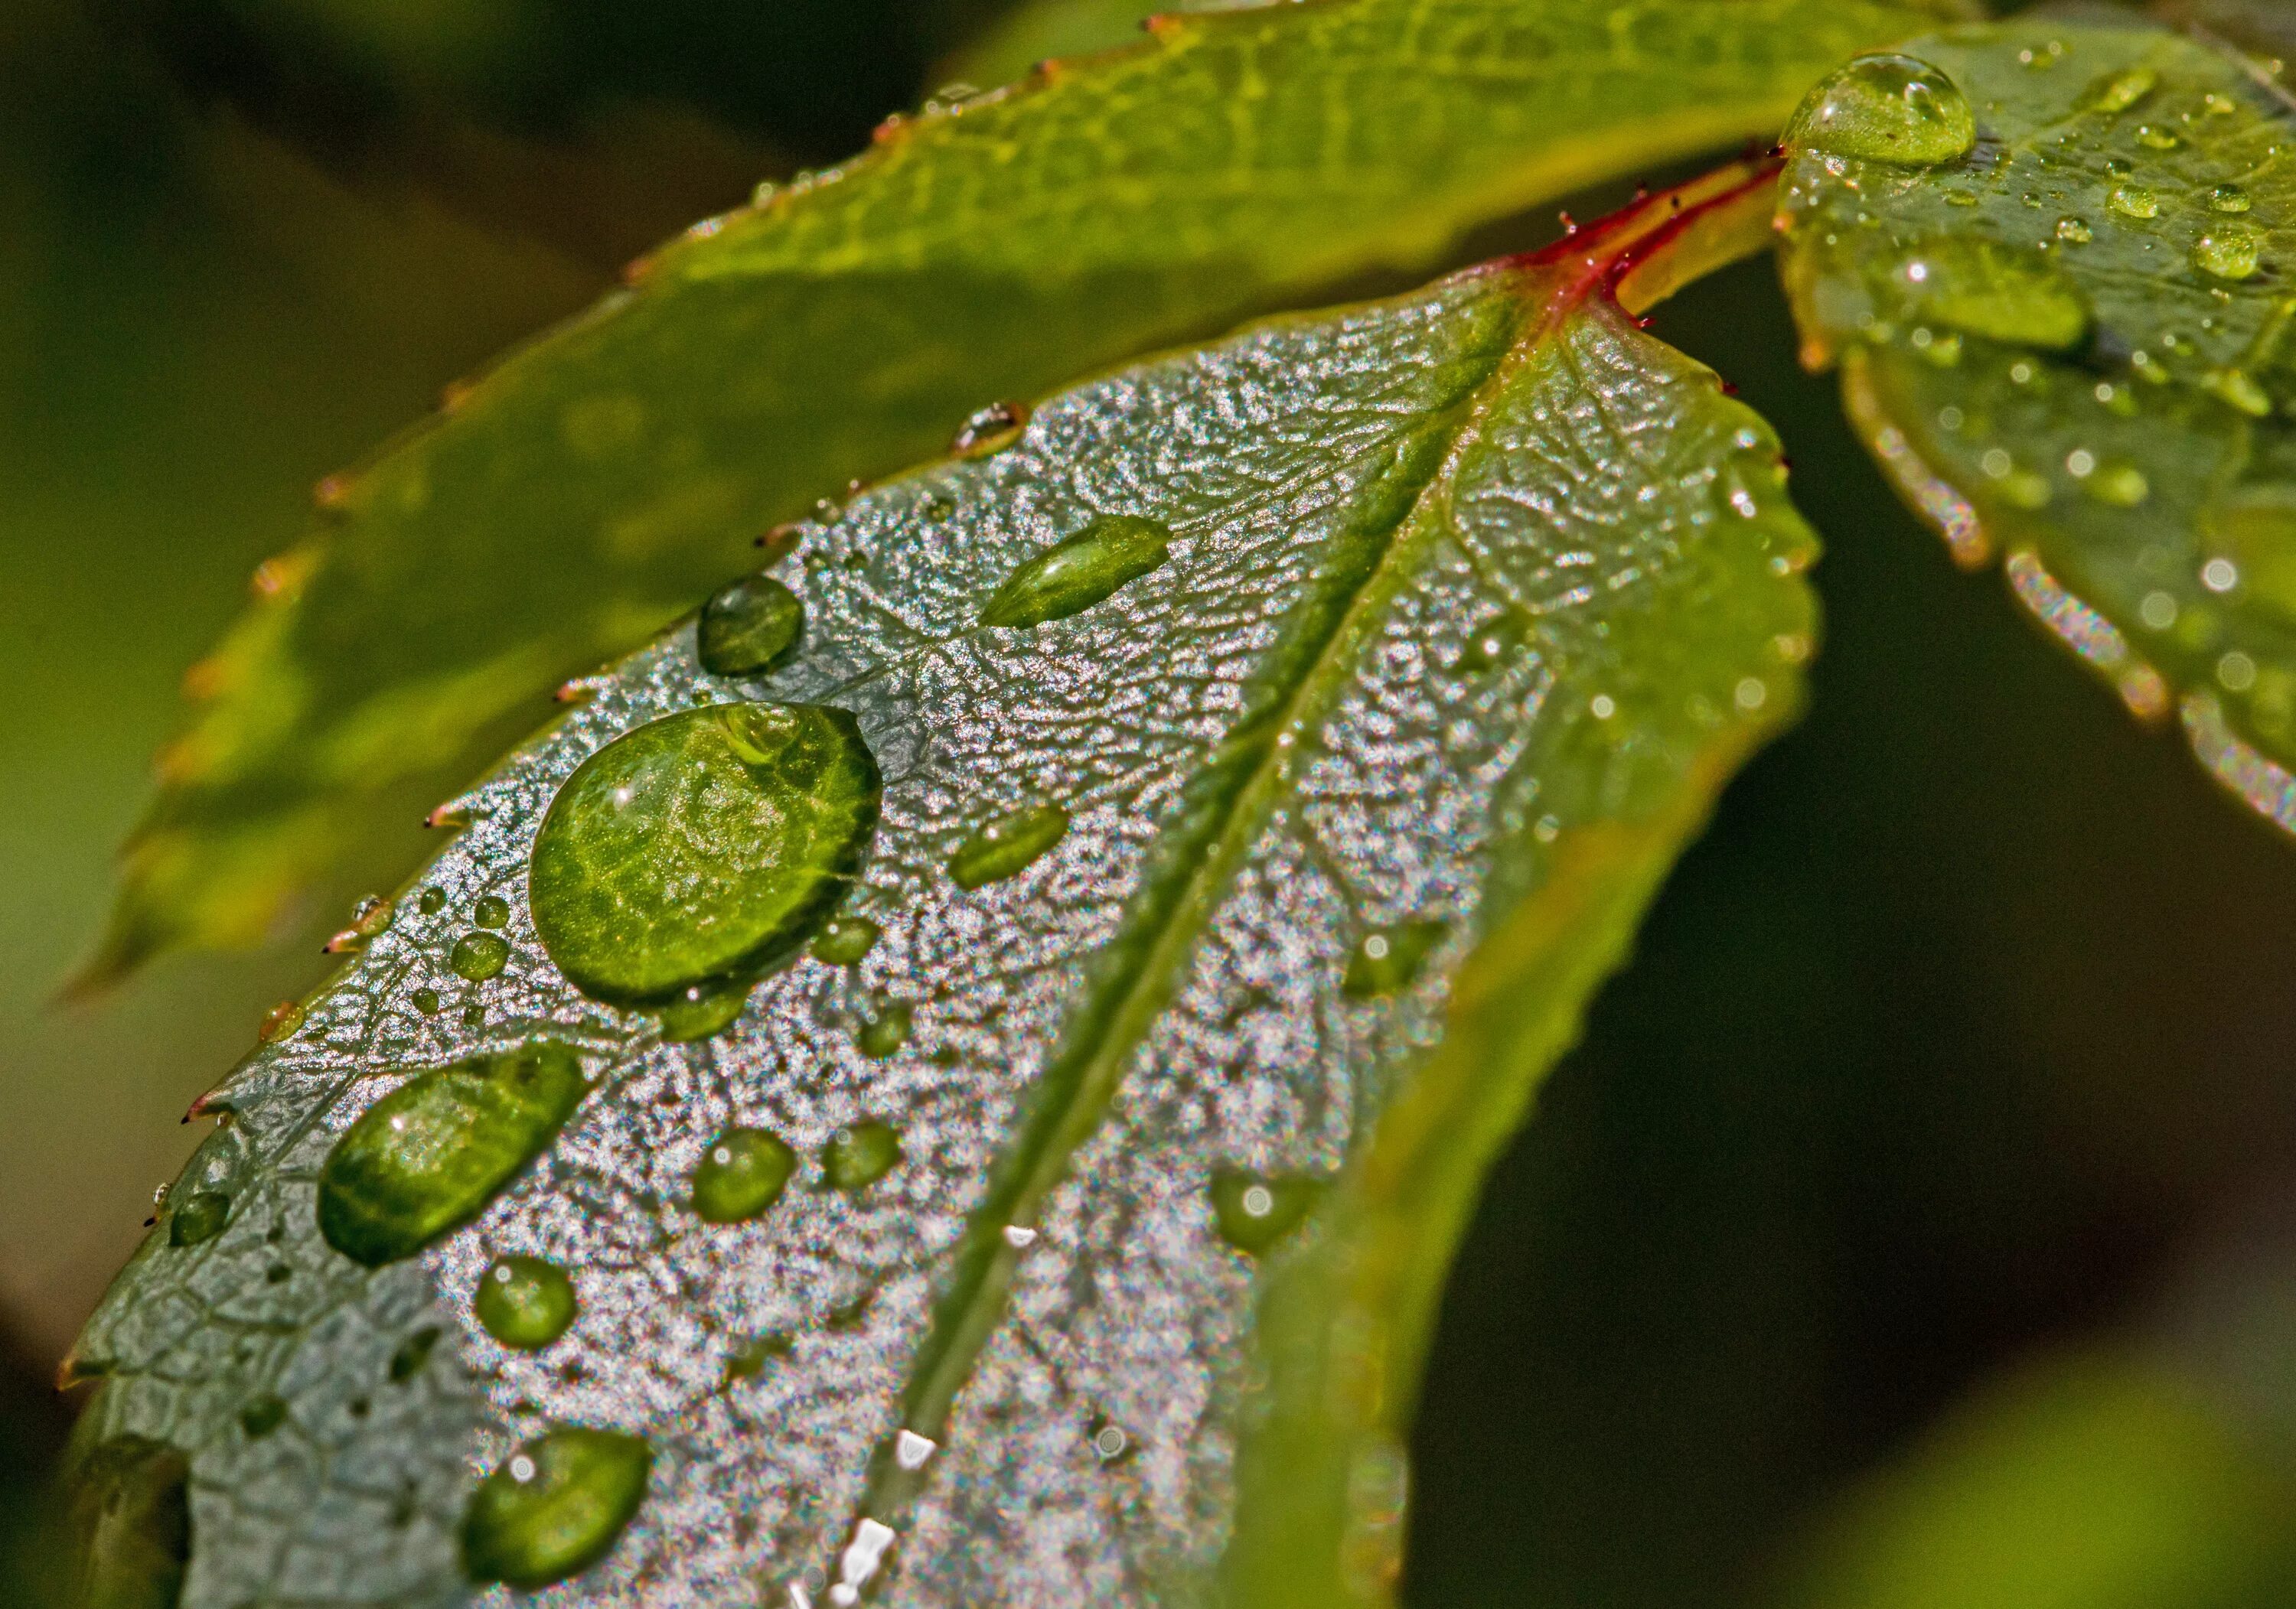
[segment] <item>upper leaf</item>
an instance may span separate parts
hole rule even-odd
[[[258,605],[188,682],[208,703],[161,761],[161,791],[130,848],[120,904],[90,976],[102,978],[170,943],[250,941],[360,828],[365,800],[471,763],[474,740],[525,726],[544,689],[635,643],[738,568],[757,530],[847,485],[936,452],[967,414],[1373,266],[1423,265],[1473,222],[1725,143],[1772,135],[1803,89],[1846,55],[1918,27],[1911,8],[1853,0],[1319,0],[1264,10],[1166,20],[1135,50],[1046,69],[1019,87],[886,127],[876,150],[843,169],[775,192],[641,265],[636,289],[505,363],[365,469],[325,483],[321,533],[258,573]]]
[[[685,625],[626,663],[468,798],[469,829],[305,1017],[201,1104],[224,1117],[83,1339],[74,1367],[107,1378],[84,1433],[188,1481],[192,1549],[183,1602],[448,1603],[472,1575],[528,1584],[586,1570],[558,1602],[849,1602],[865,1590],[904,1605],[1382,1602],[1392,1583],[1406,1482],[1402,1444],[1443,1269],[1480,1174],[1728,771],[1796,706],[1814,606],[1797,573],[1814,555],[1763,423],[1620,310],[1767,236],[1768,173],[1732,170],[1532,259],[1469,273],[1401,299],[1275,323],[1080,387],[1046,404],[1002,448],[898,478],[800,533],[775,572],[804,617],[794,656],[758,676],[712,676]],[[758,939],[750,896],[796,879],[840,896]],[[567,960],[603,971],[617,1009],[569,984]]]
[[[1968,565],[2005,551],[2014,592],[2048,627],[2112,682],[2140,718],[2161,718],[2175,705],[2202,762],[2259,811],[2296,829],[2296,104],[2243,60],[2168,32],[2028,22],[1957,30],[1851,67],[1816,91],[1796,126],[1781,218],[1788,227],[1786,275],[1815,362],[1840,358],[1849,409],[1880,461]],[[1904,129],[1907,148],[1892,150],[1878,130]]]

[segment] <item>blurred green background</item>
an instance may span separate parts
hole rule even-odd
[[[2247,1609],[2296,1602],[2296,847],[2217,795],[2167,736],[2144,732],[2016,615],[1997,577],[1963,577],[1888,494],[1842,426],[1829,382],[1800,375],[1768,265],[1748,264],[1660,310],[1660,332],[1723,370],[1788,439],[1800,504],[1827,536],[1828,639],[1808,718],[1734,787],[1492,1185],[1452,1283],[1418,1436],[1407,1597],[1415,1608]],[[317,943],[357,894],[395,882],[422,848],[411,807],[381,821],[334,895],[258,956],[174,959],[92,1007],[50,1003],[101,920],[112,852],[140,806],[150,755],[176,720],[176,680],[239,607],[250,567],[300,533],[311,484],[424,411],[446,382],[602,291],[627,257],[770,177],[841,156],[947,76],[998,77],[1040,47],[1075,48],[1140,8],[1091,0],[1003,20],[982,0],[7,0],[0,34],[0,1604],[51,1603],[62,1578],[45,1479],[72,1409],[47,1380],[193,1138],[177,1116],[250,1045],[263,1011],[322,975]],[[1545,218],[1492,230],[1468,255],[1537,243]]]

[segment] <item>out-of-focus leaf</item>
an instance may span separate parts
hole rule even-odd
[[[207,703],[162,761],[160,793],[128,852],[121,903],[90,976],[114,975],[169,943],[251,941],[361,821],[361,801],[470,763],[475,742],[529,723],[540,689],[636,641],[736,569],[750,538],[819,495],[934,451],[970,412],[1372,266],[1423,264],[1471,222],[1720,143],[1773,133],[1803,88],[1852,51],[1910,31],[1912,12],[1861,0],[1339,0],[1172,20],[1136,50],[1058,68],[1008,93],[893,127],[867,158],[698,230],[649,266],[639,289],[494,371],[441,418],[324,491],[332,528],[262,570],[259,603],[193,680]]]
[[[2284,158],[2296,141],[2296,104],[2240,59],[2165,31],[2084,28],[2036,20],[1959,30],[1906,47],[1937,78],[1884,105],[1875,91],[1911,82],[1905,61],[1856,65],[1814,95],[1783,193],[1788,282],[1815,362],[1841,361],[1849,407],[1883,467],[1971,566],[2004,552],[2015,594],[2147,720],[2177,712],[2201,760],[2234,791],[2283,826],[2296,829],[2296,175]],[[1909,97],[1973,109],[1973,143],[1927,166],[1857,153],[1858,127],[1908,113]]]
[[[941,63],[940,77],[965,85],[999,84],[1018,78],[1039,61],[1109,49],[1132,41],[1151,15],[1243,9],[1267,0],[1180,0],[1158,6],[1144,0],[1023,0]]]
[[[1769,173],[1741,167],[1638,208],[1540,257],[1470,272],[1398,300],[1276,322],[1055,396],[1004,444],[895,479],[799,533],[775,570],[805,612],[793,657],[747,680],[705,674],[685,625],[627,662],[463,803],[470,822],[349,968],[202,1105],[224,1116],[80,1344],[74,1367],[107,1379],[86,1421],[90,1444],[165,1445],[188,1459],[192,1540],[184,1609],[282,1594],[344,1604],[453,1602],[463,1560],[527,1581],[588,1557],[593,1533],[543,1556],[496,1520],[560,1481],[594,1482],[600,1531],[643,1484],[634,1520],[558,1602],[1092,1603],[1380,1604],[1390,1595],[1407,1484],[1402,1442],[1443,1270],[1481,1172],[1728,772],[1795,708],[1814,628],[1808,532],[1786,502],[1774,437],[1706,371],[1637,331],[1628,311],[1767,237]],[[806,864],[855,879],[830,926],[758,938],[709,845],[800,830],[835,841]],[[810,731],[805,799],[754,779],[789,731]],[[660,1017],[584,999],[551,958],[663,1002]],[[676,952],[704,988],[679,997],[652,965]],[[568,1122],[568,1052],[593,1080]],[[532,1262],[545,1257],[570,1277],[575,1312]],[[688,764],[640,763],[675,734]],[[853,795],[882,778],[874,829]]]

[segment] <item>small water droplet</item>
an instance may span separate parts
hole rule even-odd
[[[2220,594],[2229,592],[2238,584],[2239,573],[2236,566],[2227,559],[2219,557],[2209,559],[2202,567],[2200,575],[2202,584],[2210,591]]]
[[[537,1256],[510,1255],[496,1259],[480,1275],[473,1300],[473,1311],[480,1326],[501,1344],[518,1350],[537,1350],[560,1337],[571,1326],[578,1309],[578,1296],[570,1276],[555,1263]]]
[[[2172,129],[2162,126],[2147,124],[2139,126],[2135,132],[2136,142],[2148,149],[2158,151],[2169,151],[2177,149],[2183,144],[2182,137]]]
[[[823,1149],[821,1157],[826,1184],[833,1189],[857,1191],[887,1175],[902,1159],[898,1131],[890,1125],[874,1120],[860,1122],[838,1131]]]
[[[570,1049],[554,1041],[537,1041],[517,1049],[422,1072],[370,1107],[336,1141],[320,1172],[317,1198],[318,1225],[329,1246],[373,1268],[414,1255],[442,1235],[472,1219],[499,1190],[548,1146],[588,1091],[580,1062]]]
[[[1303,1175],[1265,1176],[1246,1172],[1225,1171],[1214,1174],[1210,1188],[1218,1231],[1231,1246],[1256,1256],[1265,1253],[1303,1222],[1324,1188],[1320,1180]]]
[[[1065,836],[1071,821],[1067,809],[1056,804],[1048,803],[1021,807],[993,820],[970,836],[953,854],[947,866],[951,879],[968,892],[1016,875],[1055,846]]]
[[[224,1193],[209,1190],[194,1191],[176,1202],[170,1214],[168,1243],[176,1247],[195,1246],[215,1237],[226,1226],[231,1205],[230,1197]]]
[[[2124,216],[2138,219],[2152,219],[2161,211],[2158,197],[2152,190],[2143,185],[2124,184],[2114,188],[2108,197],[2108,208]]]
[[[1168,559],[1169,528],[1156,521],[1129,515],[1103,515],[1093,520],[1081,531],[1034,555],[1017,567],[980,610],[980,623],[988,627],[1021,628],[1070,617],[1097,605],[1130,582],[1160,568]]]
[[[725,1031],[739,1019],[747,1002],[749,988],[744,983],[723,986],[696,986],[686,991],[678,1000],[660,1008],[657,1014],[660,1037],[664,1043],[687,1043],[705,1041]]]
[[[810,949],[814,958],[828,965],[849,967],[857,965],[870,953],[881,938],[881,929],[875,922],[858,916],[840,916],[827,922]]]
[[[1874,54],[1854,60],[1813,90],[1797,111],[1785,135],[1785,143],[1833,155],[1916,166],[1932,166],[1964,156],[1975,144],[1974,116],[1966,96],[1947,74],[1929,63],[1902,54]]]
[[[478,927],[488,929],[498,929],[506,925],[511,913],[511,907],[506,900],[497,894],[488,894],[480,897],[475,903],[472,920]]]
[[[289,1406],[283,1398],[275,1393],[264,1393],[250,1399],[241,1409],[238,1418],[242,1432],[249,1441],[261,1440],[276,1431],[288,1418]]]
[[[434,1016],[442,1009],[443,1001],[438,990],[428,986],[422,986],[413,991],[410,996],[411,1002],[419,1012],[426,1016]]]
[[[2231,692],[2245,692],[2253,687],[2257,680],[2258,671],[2254,660],[2245,653],[2234,649],[2221,656],[2217,663],[2215,674],[2219,683]]]
[[[1095,1455],[1104,1465],[1112,1465],[1126,1458],[1136,1449],[1133,1440],[1122,1427],[1096,1416],[1095,1421],[1089,1427],[1089,1444]]]
[[[2202,273],[2227,281],[2239,281],[2252,277],[2259,269],[2264,239],[2261,230],[2244,223],[2228,223],[2212,227],[2195,241],[2191,251],[2191,261]]]
[[[1900,259],[1892,277],[1909,302],[1925,318],[1988,339],[2051,350],[2062,350],[2077,346],[2090,328],[2089,301],[2071,276],[2048,257],[2029,249],[1971,237],[1952,237],[1926,243]]]
[[[442,1333],[438,1326],[425,1326],[409,1334],[393,1352],[387,1369],[388,1377],[393,1384],[403,1384],[414,1378],[423,1368]]]
[[[475,1583],[502,1582],[514,1588],[537,1589],[575,1575],[603,1556],[636,1511],[644,1495],[652,1458],[645,1442],[625,1433],[590,1428],[564,1426],[526,1442],[473,1491],[460,1529],[461,1555],[465,1573]]]
[[[2110,73],[2095,80],[2083,94],[2079,104],[2085,110],[2110,115],[2128,110],[2149,95],[2158,84],[2158,73],[2151,68],[2139,67]]]
[[[2071,215],[2058,218],[2054,232],[2057,239],[2067,243],[2082,244],[2090,242],[2094,238],[2093,228],[2083,219]]]
[[[436,915],[445,909],[448,897],[444,887],[433,886],[422,890],[417,901],[418,911],[424,915]]]
[[[1428,955],[1441,943],[1448,926],[1439,920],[1408,920],[1364,933],[1354,949],[1342,978],[1342,990],[1352,998],[1365,999],[1391,993],[1408,986],[1417,976]]]
[[[2237,184],[2226,184],[2213,189],[2208,197],[2210,208],[2218,213],[2230,215],[2245,214],[2251,209],[2253,203],[2249,192]]]
[[[472,983],[484,982],[496,976],[504,969],[511,952],[510,943],[501,935],[483,930],[473,930],[460,936],[450,950],[447,964],[455,974]]]
[[[1484,674],[1513,658],[1522,647],[1529,630],[1529,620],[1519,611],[1510,609],[1483,623],[1472,632],[1448,668],[1451,674],[1468,678]]]
[[[784,1140],[766,1130],[734,1126],[725,1129],[708,1144],[692,1181],[691,1204],[697,1216],[710,1223],[746,1221],[765,1213],[780,1198],[796,1165],[796,1155]]]
[[[972,458],[989,456],[1015,443],[1023,433],[1030,413],[1027,406],[1020,402],[1002,401],[991,404],[969,416],[953,437],[950,451],[954,454]]]
[[[2156,631],[2165,631],[2176,623],[2179,607],[2174,597],[2165,591],[2154,590],[2145,594],[2140,602],[2138,612],[2140,619],[2146,627]]]
[[[592,755],[558,791],[535,841],[529,869],[531,911],[544,947],[571,984],[594,998],[621,1005],[668,1005],[690,990],[739,984],[794,952],[843,896],[874,831],[882,787],[876,766],[851,715],[831,707],[747,703],[690,710],[641,726]]]
[[[2084,481],[2084,490],[2094,499],[2112,507],[2133,508],[2144,502],[2150,495],[2150,481],[2143,471],[2132,464],[2115,462],[2103,465]]]
[[[907,1041],[911,1029],[912,1008],[906,1002],[894,1001],[887,1004],[873,1017],[865,1021],[855,1033],[855,1042],[861,1054],[873,1060],[883,1060],[897,1053]]]
[[[713,675],[729,677],[758,675],[774,669],[795,649],[804,628],[804,606],[795,593],[778,579],[760,575],[734,583],[711,596],[701,609],[696,626],[696,653],[702,668]]]

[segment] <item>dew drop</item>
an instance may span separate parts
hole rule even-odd
[[[2124,184],[2114,188],[2108,197],[2108,208],[2113,212],[2136,219],[2151,219],[2158,216],[2160,206],[2156,193],[2146,186]]]
[[[954,853],[948,863],[949,877],[962,888],[968,891],[1014,876],[1051,850],[1066,836],[1071,820],[1066,808],[1050,803],[1022,807],[993,820],[970,836]]]
[[[463,1570],[472,1581],[533,1589],[564,1580],[602,1559],[635,1514],[644,1494],[652,1455],[644,1442],[627,1433],[566,1426],[528,1442],[477,1486],[463,1516],[460,1539]]]
[[[2100,467],[2083,482],[2083,489],[2094,499],[2112,507],[2133,508],[2144,503],[2150,495],[2150,481],[2143,471],[2133,465],[2125,463],[2109,463]]]
[[[2068,216],[2058,218],[2054,232],[2058,241],[2074,244],[2086,244],[2094,240],[2093,228],[2087,221],[2077,216]]]
[[[496,894],[487,894],[475,903],[472,920],[477,927],[485,929],[499,929],[505,926],[511,913],[511,907],[506,900]]]
[[[193,1247],[215,1237],[227,1223],[231,1204],[229,1196],[211,1189],[193,1192],[177,1200],[170,1213],[168,1243],[175,1247]]]
[[[2245,223],[2229,223],[2214,226],[2195,241],[2191,251],[2191,263],[2202,272],[2216,278],[2229,281],[2241,281],[2253,276],[2259,269],[2264,237],[2261,231]]]
[[[1906,55],[1884,53],[1855,59],[1813,90],[1794,115],[1784,143],[1835,156],[1875,159],[1912,166],[1932,166],[1961,157],[1975,144],[1975,120],[1967,97],[1946,73],[1925,62]]]
[[[2158,84],[2158,73],[2151,68],[2138,67],[2104,75],[2090,86],[2079,102],[2082,110],[2109,115],[2126,110],[2149,95]]]
[[[576,1318],[579,1303],[570,1278],[558,1264],[534,1255],[510,1255],[496,1259],[480,1275],[473,1300],[473,1311],[480,1326],[500,1344],[517,1350],[533,1350],[545,1346],[563,1335]]]
[[[761,674],[775,667],[795,649],[804,627],[804,605],[788,586],[771,576],[757,576],[734,583],[713,595],[702,607],[696,627],[696,653],[702,668],[712,675],[730,677]]]
[[[447,895],[444,888],[435,886],[423,889],[418,897],[417,905],[419,911],[424,915],[436,915],[443,911],[447,902]]]
[[[1210,1193],[1218,1233],[1232,1246],[1252,1255],[1261,1255],[1303,1221],[1324,1188],[1321,1181],[1303,1175],[1267,1176],[1242,1171],[1221,1171],[1211,1178]]]
[[[755,1218],[768,1210],[781,1197],[795,1168],[796,1155],[783,1140],[766,1130],[736,1126],[725,1129],[709,1143],[693,1177],[690,1203],[697,1216],[710,1223],[731,1223]]]
[[[592,997],[619,1005],[668,1005],[693,990],[739,984],[793,952],[844,894],[874,831],[882,788],[876,766],[851,715],[829,707],[748,703],[688,710],[639,727],[586,759],[555,796],[536,839],[529,869],[532,915],[545,951],[573,985]]]
[[[1429,953],[1440,943],[1447,929],[1447,923],[1434,920],[1409,920],[1367,932],[1357,941],[1342,977],[1342,990],[1353,998],[1365,999],[1392,993],[1407,986],[1416,978]]]
[[[372,1268],[414,1255],[444,1234],[475,1217],[498,1190],[546,1148],[588,1091],[580,1062],[570,1049],[554,1041],[538,1041],[506,1052],[479,1057],[420,1074],[370,1107],[337,1140],[321,1169],[317,1194],[317,1224],[330,1246]]]
[[[872,952],[882,935],[878,924],[861,917],[841,916],[826,922],[811,948],[812,956],[825,964],[848,967],[857,965]]]
[[[2177,149],[2183,143],[2182,137],[2166,127],[2148,124],[2139,126],[2135,132],[2135,138],[2138,143],[2151,150],[2168,151]]]
[[[897,1053],[908,1039],[911,1029],[912,1009],[907,1003],[896,1001],[887,1004],[873,1017],[864,1022],[855,1034],[855,1042],[861,1054],[873,1060],[883,1060]]]
[[[1923,317],[1985,339],[2047,350],[2064,350],[2078,345],[2090,328],[2088,299],[2069,274],[2045,256],[2029,249],[1970,237],[1948,237],[1916,249],[1898,263],[1893,280]]]
[[[2210,208],[2218,213],[2228,215],[2246,214],[2253,206],[2252,199],[2245,190],[2236,184],[2226,184],[2213,189],[2208,197]]]
[[[2229,592],[2238,584],[2239,573],[2236,566],[2227,559],[2219,557],[2210,559],[2202,565],[2200,575],[2202,584],[2210,592],[2219,594]]]
[[[860,1122],[838,1131],[824,1148],[821,1156],[825,1181],[831,1188],[855,1192],[885,1176],[901,1161],[901,1151],[898,1131],[890,1125],[874,1120]]]
[[[437,989],[423,985],[412,992],[410,999],[416,1010],[425,1016],[434,1016],[442,1009],[443,1000]]]
[[[512,948],[501,935],[483,930],[474,930],[459,936],[450,951],[447,964],[455,974],[472,984],[489,980],[504,970]]]
[[[981,608],[980,624],[991,627],[1027,627],[1078,614],[1105,600],[1124,585],[1162,567],[1168,559],[1169,529],[1157,521],[1129,515],[1105,515],[1094,519],[1084,529],[1021,562]]]
[[[274,1393],[264,1393],[250,1399],[241,1408],[238,1417],[242,1433],[249,1441],[261,1440],[276,1431],[288,1418],[289,1406],[283,1399]]]
[[[1011,401],[1002,401],[991,404],[969,416],[957,430],[951,443],[951,453],[970,458],[987,457],[1017,442],[1025,429],[1030,412],[1025,404]]]

